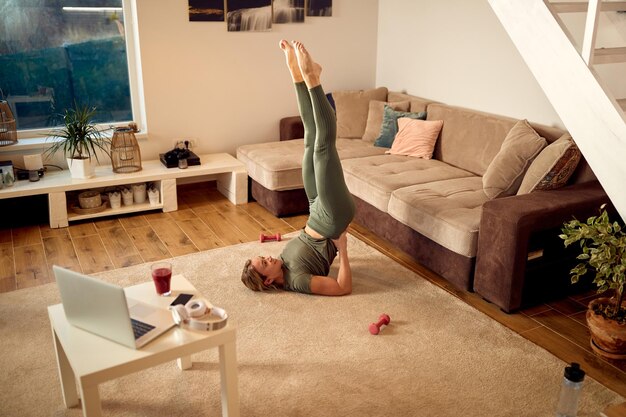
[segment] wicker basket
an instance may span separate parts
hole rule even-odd
[[[101,194],[96,191],[86,191],[78,194],[79,205],[81,209],[91,209],[100,207],[102,204]]]
[[[6,100],[0,100],[0,146],[5,146],[14,144],[18,142],[17,137],[16,122],[13,115],[9,105]]]

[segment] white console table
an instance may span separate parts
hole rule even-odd
[[[0,199],[47,194],[49,205],[49,220],[51,228],[67,227],[70,221],[148,210],[161,209],[165,212],[178,210],[177,199],[176,181],[180,178],[205,177],[217,180],[217,189],[235,204],[247,203],[247,172],[243,163],[227,153],[212,154],[200,155],[201,165],[190,166],[186,169],[167,168],[158,160],[142,161],[142,170],[132,173],[114,173],[110,165],[96,167],[96,176],[88,179],[79,179],[71,178],[69,170],[47,172],[39,181],[31,182],[24,180],[15,182],[13,186],[0,190]],[[78,214],[69,210],[66,192],[134,184],[154,181],[160,191],[160,200],[158,205],[151,205],[147,202],[113,209],[109,208],[97,213],[85,214]]]
[[[51,325],[63,400],[67,408],[78,406],[80,400],[84,417],[102,417],[102,411],[99,390],[100,384],[171,361],[176,360],[180,370],[190,369],[193,365],[191,355],[212,348],[218,347],[221,387],[222,417],[240,417],[240,412],[236,350],[236,325],[230,317],[226,326],[216,331],[202,331],[179,327],[175,327],[140,349],[132,349],[70,325],[66,317],[61,303],[47,307]],[[162,309],[167,309],[174,297],[183,292],[201,296],[193,285],[181,275],[174,275],[172,279],[172,296],[162,297],[155,294],[153,281],[151,281],[125,288],[127,296]],[[196,415],[197,411],[189,413],[181,409],[176,415]],[[207,377],[212,377],[213,372],[199,372]],[[180,384],[186,384],[182,376]]]

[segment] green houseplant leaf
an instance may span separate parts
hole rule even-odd
[[[606,308],[603,314],[608,318],[622,321],[626,320],[626,309],[622,305],[626,283],[626,234],[619,223],[610,221],[605,204],[600,207],[600,215],[590,217],[584,222],[575,219],[564,223],[559,236],[564,242],[565,248],[579,241],[581,252],[576,258],[581,262],[570,270],[572,284],[575,283],[590,270],[595,271],[594,282],[598,288],[598,294],[610,289],[615,291],[615,304],[610,308]]]
[[[45,152],[49,154],[53,154],[62,151],[67,158],[76,159],[90,159],[93,157],[98,161],[98,149],[109,155],[110,145],[110,139],[104,132],[107,130],[100,130],[92,120],[96,112],[96,108],[87,106],[79,106],[76,102],[73,108],[66,109],[64,114],[62,115],[63,125],[58,128],[54,129],[47,134],[54,142]]]

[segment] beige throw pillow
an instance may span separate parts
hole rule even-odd
[[[371,90],[349,91],[339,91],[332,94],[335,104],[337,120],[337,136],[340,138],[362,138],[365,132],[369,108],[369,103],[371,100],[382,101],[386,101],[388,91],[386,87],[381,87]]]
[[[409,101],[398,102],[394,103],[389,103],[382,101],[377,101],[373,100],[369,102],[369,108],[365,131],[362,139],[367,142],[373,143],[380,134],[383,118],[385,104],[389,105],[393,109],[397,111],[408,111],[410,103]]]
[[[549,190],[559,188],[565,185],[574,172],[581,158],[581,154],[578,148],[569,134],[565,134],[554,142],[550,144],[537,156],[528,169],[524,177],[517,194],[526,194],[536,190]]]
[[[488,167],[482,179],[485,194],[491,199],[499,197],[514,195],[519,188],[526,171],[534,159],[547,144],[546,140],[538,134],[530,125],[527,120],[520,120],[513,127],[507,135],[502,145],[500,150]]]

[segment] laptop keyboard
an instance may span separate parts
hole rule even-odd
[[[136,320],[131,318],[131,322],[134,334],[135,339],[139,338],[148,332],[155,328],[155,326]]]

